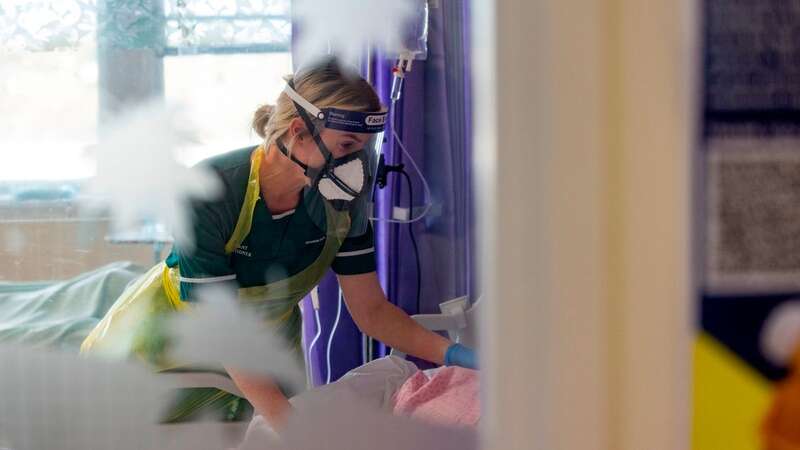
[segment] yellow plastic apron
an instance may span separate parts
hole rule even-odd
[[[81,353],[119,358],[126,358],[133,355],[153,365],[160,371],[181,366],[168,359],[168,342],[159,326],[165,315],[186,309],[190,304],[180,300],[179,289],[180,267],[169,268],[161,261],[127,288],[81,345]],[[302,360],[301,338],[302,324],[299,301],[318,284],[332,263],[349,231],[350,219],[347,213],[335,210],[326,203],[326,240],[320,255],[312,264],[293,276],[263,286],[240,288],[238,292],[240,302],[254,310],[295,348]],[[225,418],[231,420],[237,418],[236,410],[241,404],[239,397],[211,388],[185,390],[165,418],[165,422],[175,422],[189,419],[200,410],[226,409]],[[245,197],[234,231],[225,247],[226,254],[231,254],[250,233],[255,206],[260,197],[259,171],[264,155],[263,147],[259,146],[251,154],[251,165]]]

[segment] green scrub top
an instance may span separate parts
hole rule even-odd
[[[241,288],[262,286],[297,274],[310,265],[319,257],[326,240],[326,230],[320,229],[308,215],[301,199],[296,209],[279,215],[272,215],[260,196],[255,206],[250,232],[241,244],[230,254],[226,254],[225,246],[232,235],[242,208],[251,167],[251,155],[255,147],[248,147],[213,157],[200,163],[218,176],[223,186],[223,194],[217,200],[193,202],[190,209],[195,248],[185,250],[175,246],[165,262],[171,267],[180,266],[180,294],[182,300],[193,300],[192,290],[216,282],[234,282]],[[373,231],[371,225],[364,235],[345,239],[331,265],[334,272],[341,275],[352,275],[372,272],[376,270]]]

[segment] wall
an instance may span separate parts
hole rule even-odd
[[[109,231],[108,219],[79,217],[77,207],[61,202],[37,202],[26,203],[10,202],[0,205],[0,241],[6,245],[0,245],[0,281],[59,280],[69,278],[114,261],[127,260],[146,266],[153,263],[153,248],[148,245],[113,245],[106,242],[105,238]]]
[[[482,357],[485,368],[487,417],[484,427],[487,449],[677,450],[689,446],[691,330],[690,175],[694,128],[695,15],[689,2],[546,0],[537,2],[474,2],[475,58],[475,138],[480,250],[487,297]]]

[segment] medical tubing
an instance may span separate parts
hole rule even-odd
[[[307,387],[311,387],[313,383],[312,376],[310,369],[311,368],[308,347],[306,346],[307,342],[305,338],[305,330],[303,327],[301,334],[301,345],[304,351],[303,352],[305,367]],[[301,302],[300,307],[302,316],[306,316],[306,306]]]
[[[334,323],[328,339],[328,344],[326,350],[327,374],[327,379],[326,384],[331,384],[331,352],[332,344],[335,332],[338,326],[341,314],[341,309],[343,297],[341,289],[339,289],[337,311]]]
[[[400,99],[404,80],[405,74],[399,63],[396,67],[392,69],[393,77],[391,88],[390,97],[393,103]]]
[[[415,256],[416,266],[416,307],[415,314],[422,314],[421,307],[421,267],[418,247],[413,229],[414,223],[408,223],[408,229]],[[405,178],[407,182],[409,193],[409,210],[413,209],[413,190],[411,180],[409,174],[404,170],[399,171]]]
[[[422,172],[419,168],[414,159],[404,146],[396,130],[393,127],[392,131],[395,141],[416,171],[419,176],[422,183],[424,192],[427,201],[425,208],[419,216],[408,220],[386,219],[379,219],[389,223],[398,223],[400,224],[417,222],[426,216],[432,207],[430,188]],[[409,217],[411,217],[413,211],[409,210]]]
[[[315,320],[317,329],[316,334],[309,346],[307,352],[309,355],[308,359],[309,367],[309,371],[312,375],[312,382],[313,380],[313,374],[310,355],[313,349],[320,337],[322,332],[321,322],[320,320],[319,309],[314,308]]]
[[[432,206],[430,189],[426,179],[413,157],[405,147],[396,130],[396,126],[393,123],[391,128],[394,141],[408,159],[416,172],[418,174],[423,185],[424,195],[427,202],[424,209],[418,217],[412,218],[413,208],[409,208],[409,219],[405,220],[391,219],[385,219],[374,217],[371,218],[372,221],[379,221],[389,223],[404,224],[417,222],[426,216],[429,212]],[[394,121],[396,122],[396,103],[392,102],[391,107]]]

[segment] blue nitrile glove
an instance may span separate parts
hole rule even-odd
[[[460,344],[451,344],[446,351],[444,360],[445,366],[458,366],[471,369],[478,369],[477,360],[477,356],[473,350]]]

